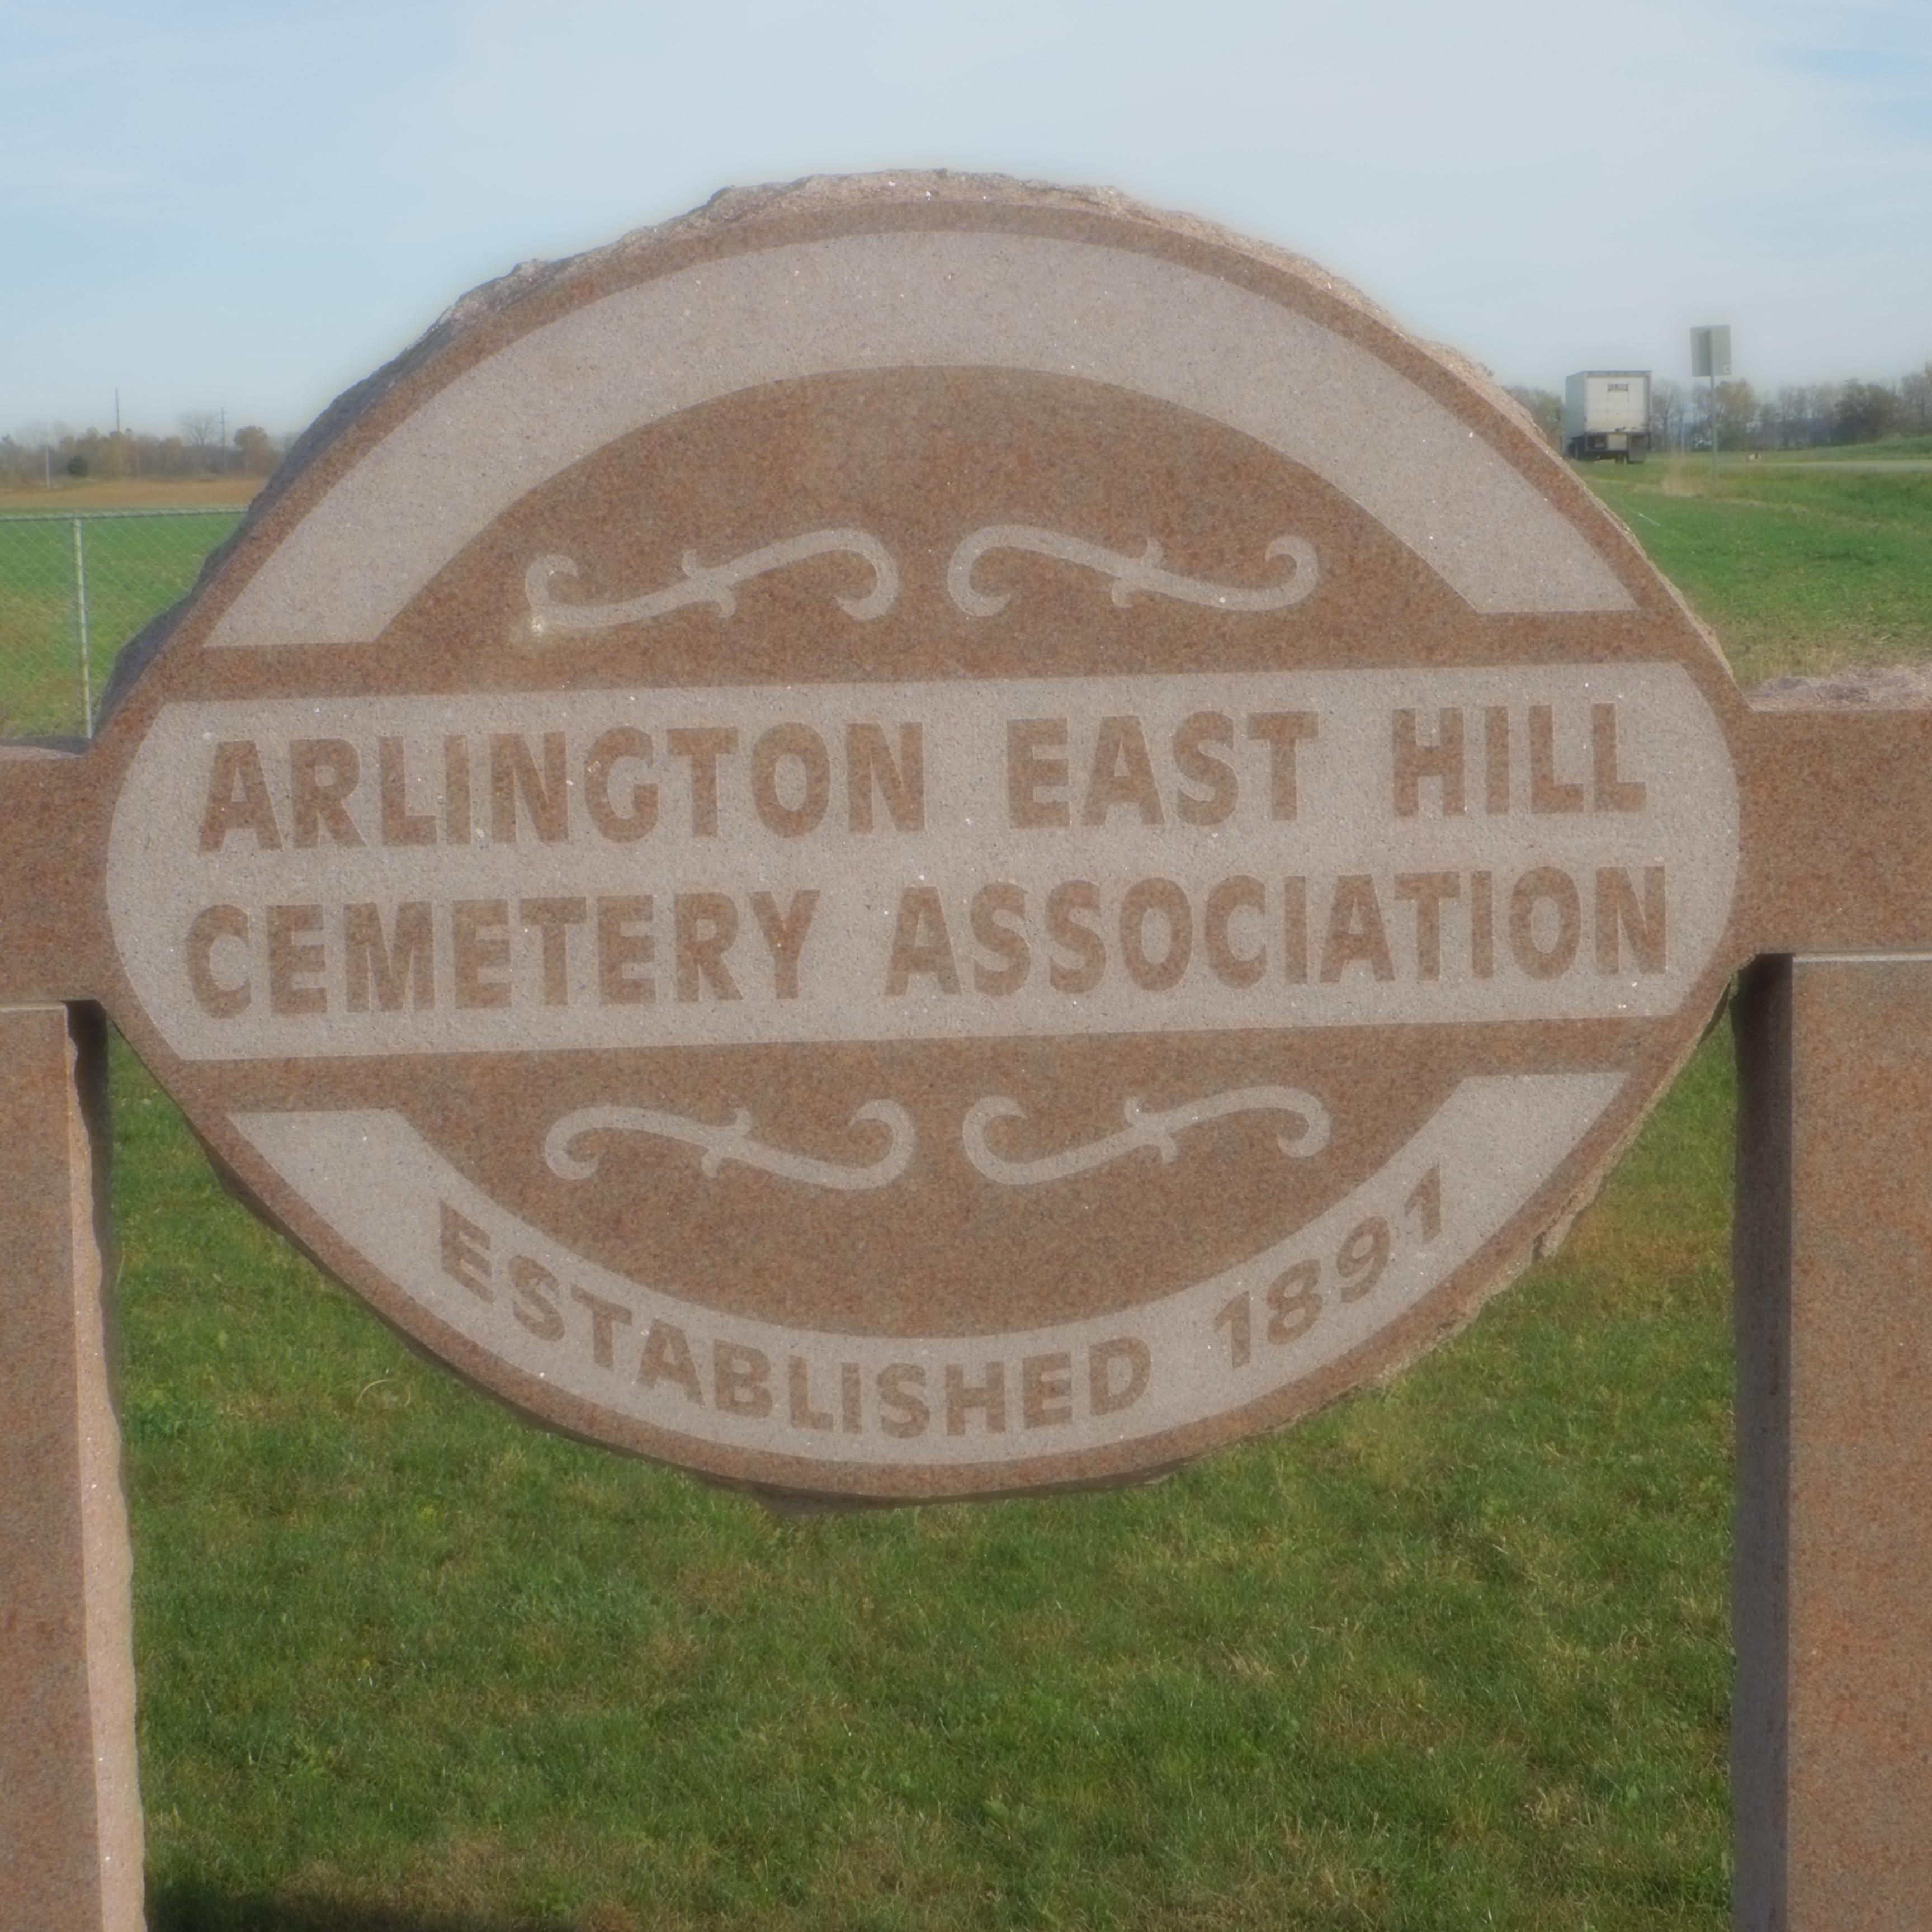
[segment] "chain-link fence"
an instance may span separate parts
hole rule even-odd
[[[235,508],[0,514],[0,738],[92,736],[100,694],[119,650],[150,620],[187,594],[208,554],[233,530],[244,512]]]

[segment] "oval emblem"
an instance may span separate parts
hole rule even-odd
[[[1576,1206],[1694,1043],[1728,972],[1738,868],[1737,696],[1718,655],[1618,526],[1496,395],[1304,262],[1110,201],[958,179],[899,177],[755,195],[478,298],[338,412],[124,691],[93,753],[112,814],[105,883],[114,1016],[260,1206],[398,1327],[470,1379],[553,1426],[734,1481],[799,1493],[903,1499],[1130,1479],[1307,1412],[1454,1330]]]

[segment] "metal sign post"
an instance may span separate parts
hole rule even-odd
[[[1730,329],[1727,325],[1694,327],[1690,332],[1693,378],[1708,377],[1710,382],[1710,420],[1711,450],[1714,481],[1718,471],[1718,424],[1717,387],[1720,376],[1728,377],[1732,371]]]

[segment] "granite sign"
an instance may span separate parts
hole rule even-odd
[[[103,833],[95,990],[254,1198],[390,1318],[476,1381],[550,1423],[729,1478],[799,1491],[902,1498],[1130,1477],[1295,1414],[1453,1328],[1585,1191],[1702,1028],[1726,975],[1739,860],[1734,695],[1718,657],[1622,535],[1492,397],[1302,264],[1074,198],[878,184],[700,219],[500,297],[363,404],[250,527],[121,699],[86,764]]]
[[[1895,937],[1925,901],[1869,844],[1827,855],[1820,835],[1861,784],[1903,787],[1918,741],[1750,712],[1714,646],[1625,533],[1478,372],[1420,344],[1306,262],[1108,198],[950,177],[903,177],[728,197],[688,220],[484,290],[329,416],[184,608],[131,654],[86,754],[0,766],[10,818],[0,994],[104,1004],[254,1202],[420,1346],[544,1423],[728,1480],[802,1496],[902,1500],[1130,1480],[1309,1411],[1452,1332],[1585,1201],[1754,952]]]

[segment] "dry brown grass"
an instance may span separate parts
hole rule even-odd
[[[55,513],[131,508],[217,508],[244,507],[262,487],[265,478],[232,476],[191,479],[92,481],[58,479],[52,488],[0,488],[0,514],[43,512]]]

